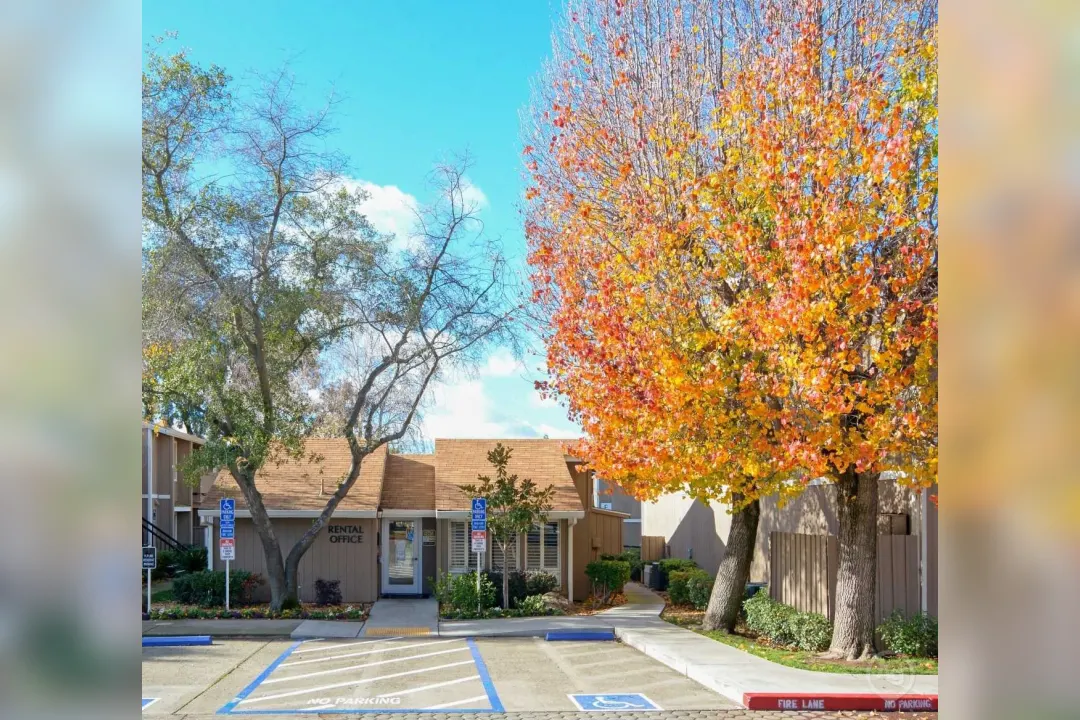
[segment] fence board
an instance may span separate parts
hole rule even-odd
[[[642,536],[641,541],[641,557],[643,562],[654,562],[663,559],[665,543],[665,536]]]
[[[820,613],[832,621],[835,615],[836,578],[838,567],[838,542],[835,536],[772,532],[769,537],[770,547],[769,592],[774,599],[803,611]],[[877,538],[876,558],[875,615],[880,623],[897,609],[909,617],[920,610],[920,596],[918,562],[918,537],[910,535],[882,535]]]

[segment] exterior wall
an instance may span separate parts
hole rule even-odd
[[[623,550],[623,515],[598,509],[586,510],[585,518],[574,527],[574,601],[586,600],[590,592],[590,582],[585,572],[585,568],[588,563],[598,559],[603,554],[620,554]]]
[[[723,556],[730,525],[729,507],[722,503],[702,503],[683,493],[674,493],[642,505],[642,535],[666,537],[668,557],[690,557],[710,573],[715,573]],[[770,532],[782,532],[821,535],[837,535],[836,486],[825,484],[811,486],[781,507],[776,495],[761,500],[761,512],[750,578],[751,582],[768,582],[770,576],[769,545]],[[882,480],[880,490],[880,513],[905,513],[910,516],[909,527],[912,534],[920,533],[921,521],[919,495],[890,480]],[[936,539],[928,555],[934,558],[934,572],[936,576]],[[934,588],[936,602],[936,578]]]
[[[623,529],[623,541],[625,547],[636,547],[640,548],[642,535],[641,530],[642,524],[639,517],[637,520],[631,519],[624,520]]]
[[[182,543],[197,542],[196,531],[199,521],[195,512],[175,511],[176,507],[194,507],[195,496],[177,467],[198,447],[191,440],[172,436],[162,432],[155,435],[151,432],[153,470],[152,491],[156,497],[152,500],[153,512],[150,521]],[[148,457],[147,428],[141,428],[142,468],[139,494],[142,498],[142,515],[146,519],[146,493]]]
[[[322,530],[311,547],[301,560],[299,569],[300,597],[301,602],[313,602],[315,598],[314,584],[316,579],[339,580],[343,603],[373,602],[377,598],[379,566],[377,560],[377,519],[365,519],[342,518],[329,520],[328,525],[359,526],[362,538],[360,542],[331,542],[332,538],[356,537],[351,534],[329,533],[327,527]],[[230,568],[247,570],[266,576],[266,568],[263,550],[250,518],[237,518],[235,527],[236,557]],[[283,552],[287,552],[312,523],[306,519],[273,519],[273,525]],[[224,562],[219,559],[218,542],[218,524],[214,525],[213,561],[215,570],[224,570]],[[260,601],[269,601],[269,585],[264,583],[255,598]]]

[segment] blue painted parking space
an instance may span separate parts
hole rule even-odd
[[[151,705],[159,700],[161,698],[142,698],[142,709],[145,709]]]
[[[644,695],[639,693],[613,693],[609,694],[573,694],[567,695],[579,710],[589,712],[634,711],[657,711],[662,709]]]
[[[503,708],[487,668],[472,639],[427,637],[399,638],[360,639],[348,642],[314,641],[298,642],[287,649],[231,700],[218,710],[218,714],[240,715],[338,714],[426,712],[455,713],[501,712]]]

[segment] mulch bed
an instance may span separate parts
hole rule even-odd
[[[624,593],[616,593],[611,596],[609,604],[601,604],[591,597],[580,603],[571,604],[565,615],[584,615],[590,615],[625,604],[628,601]]]

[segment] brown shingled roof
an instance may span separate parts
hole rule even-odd
[[[487,454],[499,442],[512,450],[508,471],[522,479],[530,479],[541,487],[553,485],[557,488],[552,499],[552,511],[583,511],[584,507],[566,463],[564,441],[541,439],[435,439],[436,509],[441,510],[469,510],[469,499],[457,487],[464,484],[476,484],[478,475],[494,475],[494,469],[487,459]]]
[[[383,509],[396,510],[435,510],[435,455],[404,455],[391,454],[387,458],[381,505]]]
[[[256,474],[256,486],[262,494],[265,507],[269,510],[322,510],[330,496],[347,474],[351,464],[351,456],[345,438],[322,439],[312,438],[305,441],[303,458],[297,460],[287,457],[268,461]],[[337,509],[344,511],[373,511],[377,509],[382,491],[384,472],[388,452],[385,445],[363,461],[359,477]],[[222,470],[202,503],[205,508],[214,509],[222,497],[235,498],[238,510],[247,506],[238,486],[227,470]]]

